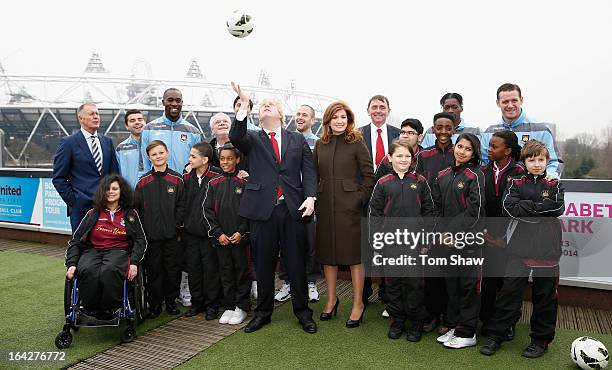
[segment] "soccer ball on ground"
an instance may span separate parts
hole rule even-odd
[[[608,351],[605,346],[601,342],[594,338],[586,336],[582,336],[574,340],[571,346],[571,357],[575,364],[581,368],[586,370],[591,369],[603,369],[608,365],[609,355]]]
[[[226,24],[229,33],[233,36],[239,38],[243,38],[247,36],[252,32],[254,27],[254,23],[252,17],[244,11],[240,10],[235,10],[230,16],[227,20]]]

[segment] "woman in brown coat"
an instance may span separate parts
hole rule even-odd
[[[316,142],[314,150],[314,160],[318,175],[318,189],[316,209],[317,226],[316,241],[316,251],[319,262],[324,265],[324,271],[327,287],[327,301],[320,318],[327,321],[336,313],[339,302],[336,293],[338,265],[350,265],[354,299],[347,327],[357,327],[361,321],[365,308],[362,296],[364,277],[364,268],[361,262],[361,220],[363,207],[367,204],[375,181],[371,156],[363,140],[361,132],[356,129],[354,113],[344,102],[335,102],[326,108],[323,119],[323,133],[320,140]]]

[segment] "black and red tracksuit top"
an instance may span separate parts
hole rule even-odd
[[[186,196],[185,209],[184,228],[187,233],[201,237],[208,237],[208,230],[204,216],[204,198],[210,180],[220,175],[222,172],[219,168],[209,165],[205,173],[203,174],[201,182],[199,183],[195,168],[190,172],[183,175]]]
[[[478,166],[470,164],[463,164],[459,166],[448,167],[438,173],[436,178],[432,186],[432,195],[436,209],[440,217],[440,231],[450,232],[454,233],[468,231],[476,229],[485,215],[485,206],[484,175]]]
[[[369,217],[435,217],[435,211],[430,187],[426,180],[423,176],[412,173],[406,173],[403,179],[399,177],[397,173],[393,171],[379,179],[375,185],[372,194],[369,204]]]
[[[454,154],[453,152],[454,146],[451,144],[443,150],[437,145],[437,139],[436,141],[436,145],[423,149],[417,154],[416,172],[423,175],[428,180],[430,184],[433,184],[437,174],[442,170],[450,166],[454,163]]]
[[[500,218],[507,218],[503,211],[502,206],[503,196],[512,179],[513,179],[525,173],[525,169],[521,164],[510,158],[507,164],[497,170],[492,161],[485,166],[481,166],[481,170],[483,171],[485,180],[485,213],[487,217],[487,232],[494,237],[504,237],[507,227],[507,221]]]
[[[552,266],[557,265],[561,255],[562,233],[561,225],[557,217],[562,216],[565,210],[564,197],[564,189],[558,179],[547,179],[545,175],[535,175],[527,173],[512,180],[503,197],[503,211],[512,218],[516,225],[510,225],[508,231],[510,239],[507,249],[509,255],[519,257],[527,266]]]
[[[225,173],[224,173],[210,180],[205,196],[204,203],[204,215],[209,237],[213,237],[216,239],[224,233],[228,237],[238,231],[243,237],[243,241],[239,244],[243,244],[244,237],[248,230],[248,221],[239,215],[240,204],[247,180],[238,177],[236,173]]]
[[[370,232],[376,232],[381,231],[383,227],[390,227],[388,220],[395,218],[397,225],[415,232],[432,228],[436,214],[430,187],[424,176],[413,173],[406,173],[403,179],[399,177],[397,173],[393,171],[379,179],[375,185],[369,204],[368,213],[368,218],[370,226]]]
[[[170,239],[177,236],[177,229],[183,224],[185,209],[185,200],[184,183],[181,175],[168,168],[163,172],[158,172],[153,169],[141,177],[136,186],[135,192],[137,201],[140,207],[143,221],[143,225],[148,239],[152,241]]]

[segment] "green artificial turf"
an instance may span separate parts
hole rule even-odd
[[[350,311],[350,302],[342,300],[338,317],[326,322],[316,321],[320,332],[312,335],[303,332],[294,317],[290,302],[275,310],[271,324],[254,333],[248,334],[240,331],[224,339],[183,364],[180,369],[274,368],[285,369],[291,368],[344,369],[397,369],[402,368],[431,369],[578,369],[569,357],[571,343],[576,337],[588,334],[597,338],[610,348],[612,344],[612,336],[564,330],[558,330],[556,340],[542,358],[530,360],[520,355],[524,347],[529,344],[528,327],[524,325],[518,326],[516,340],[505,343],[496,355],[487,357],[480,354],[477,347],[458,350],[446,349],[435,341],[436,337],[433,333],[426,334],[420,343],[410,343],[404,338],[393,340],[386,338],[389,321],[381,317],[382,304],[370,305],[360,328],[347,329],[344,325]],[[322,303],[311,305],[317,318],[321,311]],[[485,343],[486,338],[479,338],[479,346]]]
[[[6,357],[8,351],[58,351],[54,344],[55,337],[61,330],[64,323],[63,296],[65,269],[62,259],[30,254],[5,251],[0,251],[0,356],[0,368],[7,366]],[[125,326],[123,323],[119,328],[115,327],[95,328],[81,328],[78,332],[73,334],[72,346],[66,350],[66,362],[38,362],[29,364],[33,368],[43,367],[58,368],[77,362],[120,343],[120,336]],[[142,333],[173,319],[165,313],[155,320],[147,320],[137,327],[137,333]],[[20,369],[28,363],[20,362],[7,365],[17,365]]]

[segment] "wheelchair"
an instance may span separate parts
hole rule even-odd
[[[132,341],[137,337],[135,326],[145,320],[146,302],[146,293],[144,288],[145,282],[144,274],[139,271],[131,283],[125,278],[123,282],[123,302],[122,307],[114,311],[111,317],[98,318],[85,311],[80,302],[78,282],[78,278],[76,274],[72,281],[66,278],[64,289],[64,300],[65,322],[62,331],[55,337],[55,346],[59,349],[63,349],[67,348],[71,345],[73,337],[71,330],[75,332],[82,327],[93,327],[120,326],[122,321],[126,321],[127,325],[121,336],[121,340],[124,344]]]

